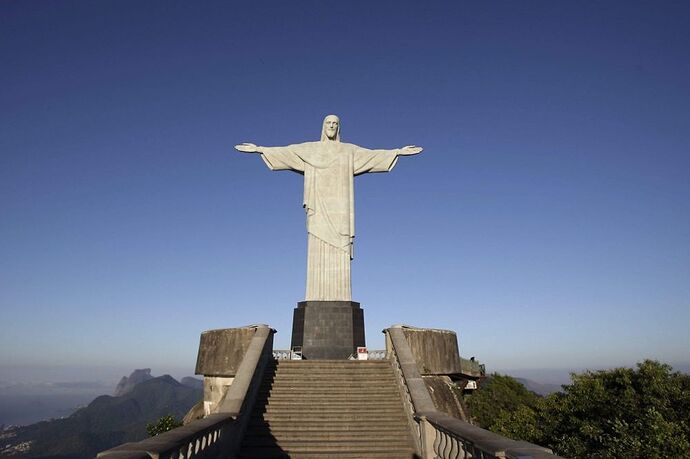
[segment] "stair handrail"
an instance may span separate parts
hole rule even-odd
[[[207,459],[225,457],[224,453],[228,439],[232,439],[236,424],[235,416],[229,414],[212,414],[204,418],[138,442],[125,443],[105,451],[98,453],[97,458],[116,459],[172,459],[192,457],[200,459]]]
[[[396,325],[384,330],[391,345],[391,359],[398,371],[399,383],[404,386],[413,411],[411,415],[414,421],[414,440],[418,455],[424,459],[431,458],[447,459],[463,457],[499,458],[514,459],[559,459],[550,449],[526,442],[513,440],[443,413],[437,410],[420,373],[415,359],[404,332],[405,325]]]
[[[425,453],[424,457],[434,457],[444,458],[466,457],[458,454],[462,452],[470,457],[519,459],[555,459],[560,458],[548,448],[527,442],[514,440],[484,429],[438,411],[415,413],[415,417],[421,425],[421,430],[427,438],[423,438]]]
[[[391,359],[397,378],[398,384],[402,394],[408,417],[408,422],[412,431],[415,451],[419,457],[423,452],[421,425],[415,417],[416,411],[430,411],[435,409],[433,402],[420,375],[413,355],[401,328],[394,326],[383,331],[387,338],[391,352]]]
[[[172,459],[192,457],[196,459],[229,458],[235,457],[245,431],[267,363],[272,357],[273,334],[276,332],[267,325],[255,325],[256,330],[238,369],[232,384],[219,403],[217,412],[183,426],[138,442],[126,443],[99,453],[96,457],[110,459]]]
[[[267,325],[257,325],[255,333],[251,340],[233,381],[225,394],[218,404],[217,413],[227,413],[239,416],[241,412],[251,410],[251,406],[244,406],[249,403],[253,404],[253,397],[246,397],[250,394],[250,389],[254,389],[254,396],[257,390],[267,362],[272,356],[272,335],[276,332]]]

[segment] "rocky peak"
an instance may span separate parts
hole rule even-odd
[[[114,394],[114,396],[121,396],[129,392],[138,384],[145,381],[152,379],[151,372],[150,367],[145,369],[137,369],[132,372],[129,377],[123,376],[116,387]]]

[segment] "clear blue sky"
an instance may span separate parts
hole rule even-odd
[[[0,12],[0,365],[119,365],[125,367],[193,367],[201,331],[264,322],[277,329],[276,347],[288,348],[293,307],[304,297],[306,248],[301,175],[269,171],[258,156],[236,153],[233,144],[283,145],[318,139],[322,117],[330,112],[341,116],[343,140],[372,148],[393,148],[409,144],[425,146],[423,155],[401,159],[392,173],[365,175],[356,179],[357,243],[353,271],[353,296],[364,305],[369,347],[383,348],[382,328],[398,323],[457,330],[463,356],[475,355],[491,369],[574,368],[632,364],[647,357],[673,363],[690,361],[690,40],[690,2],[335,2],[3,1]]]

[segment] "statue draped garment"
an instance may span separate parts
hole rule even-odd
[[[370,150],[351,144],[328,140],[278,147],[259,147],[262,158],[271,170],[291,170],[304,175],[304,193],[303,204],[307,217],[308,246],[306,301],[323,301],[330,300],[351,301],[351,287],[350,264],[353,257],[354,219],[354,176],[369,172],[388,172],[395,166],[399,150]]]

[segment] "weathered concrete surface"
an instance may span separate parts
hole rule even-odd
[[[467,421],[467,418],[461,402],[452,388],[453,383],[448,376],[425,376],[423,379],[426,385],[430,395],[437,410],[459,419]]]
[[[365,346],[364,323],[363,311],[358,302],[344,301],[305,301],[298,303],[298,307],[294,309],[291,347],[301,346],[303,355],[307,359],[312,360],[335,359],[346,359],[356,351],[356,347]]]
[[[235,377],[230,377],[204,376],[203,399],[203,405],[204,415],[206,416],[213,413],[220,402],[225,396],[229,388],[233,384]]]
[[[202,332],[200,342],[195,373],[206,376],[229,377],[235,376],[252,338],[256,332],[256,326],[248,326],[239,328],[219,329]]]
[[[417,364],[419,373],[423,375],[453,375],[462,373],[461,362],[459,354],[457,336],[455,332],[449,330],[418,328],[403,326],[402,329],[409,346]]]

